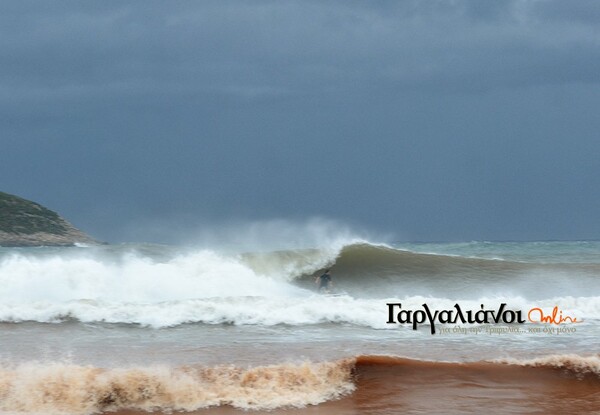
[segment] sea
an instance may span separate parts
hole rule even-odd
[[[600,414],[600,241],[420,243],[385,243],[362,238],[339,238],[309,245],[223,247],[191,244],[183,246],[137,243],[66,247],[0,248],[0,414],[259,414],[549,414]],[[332,284],[328,292],[317,290],[316,278],[331,268]]]

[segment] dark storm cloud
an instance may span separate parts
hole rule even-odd
[[[196,218],[329,216],[373,225],[421,239],[589,237],[600,229],[588,227],[599,198],[587,194],[598,179],[593,177],[598,146],[595,133],[600,73],[600,3],[591,1],[468,1],[344,1],[66,2],[11,1],[0,3],[0,126],[3,132],[1,161],[2,189],[50,204],[84,228],[108,238],[127,238],[117,228],[142,217],[159,218],[179,215]],[[579,219],[564,222],[564,212],[577,211]]]
[[[595,3],[528,1],[496,2],[464,1],[367,3],[345,2],[221,2],[9,2],[2,5],[3,86],[46,94],[55,93],[57,97],[84,94],[151,92],[175,93],[192,90],[249,96],[299,92],[324,87],[345,89],[359,83],[391,82],[408,87],[430,83],[436,87],[445,82],[453,89],[469,88],[467,80],[472,77],[492,88],[515,84],[562,83],[598,80],[598,19],[593,18],[600,7]]]

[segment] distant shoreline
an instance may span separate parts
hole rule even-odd
[[[7,247],[65,246],[73,246],[78,243],[91,244],[100,243],[78,229],[55,212],[37,203],[6,193],[0,192],[0,246]]]

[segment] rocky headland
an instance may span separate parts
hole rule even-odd
[[[44,207],[37,203],[9,194],[0,192],[0,246],[17,247],[46,246],[71,246],[78,243],[87,244],[97,244],[98,242],[75,227],[53,211]]]

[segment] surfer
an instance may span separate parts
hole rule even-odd
[[[327,269],[324,274],[316,278],[315,283],[319,284],[318,285],[318,290],[319,292],[324,291],[325,293],[329,293],[330,291],[330,286],[332,286],[332,280],[329,269]]]

